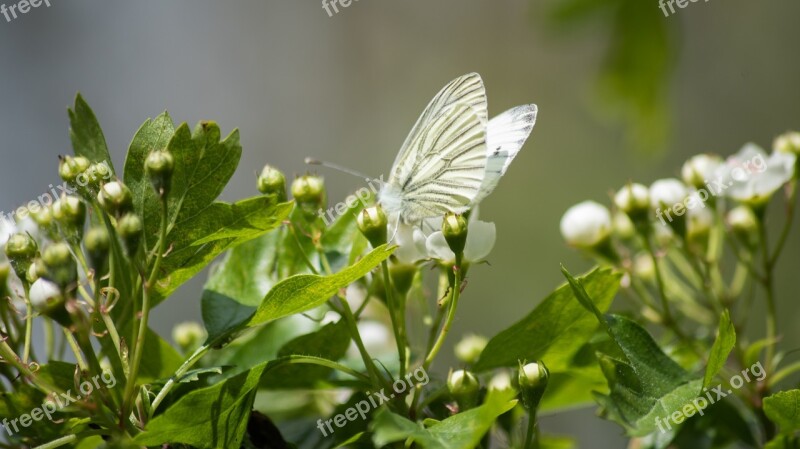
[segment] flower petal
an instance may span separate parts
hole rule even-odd
[[[494,247],[496,239],[496,227],[494,223],[477,220],[472,220],[469,224],[466,244],[464,252],[465,259],[469,261],[478,261],[486,258]]]
[[[437,231],[428,236],[426,241],[426,245],[429,256],[444,261],[455,261],[455,255],[449,247],[441,231]]]

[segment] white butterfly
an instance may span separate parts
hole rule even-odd
[[[440,217],[449,212],[461,214],[469,210],[492,192],[528,137],[535,123],[537,106],[533,104],[515,107],[488,121],[486,94],[481,77],[476,73],[470,73],[448,83],[430,102],[410,132],[397,156],[388,179],[383,185],[378,195],[379,201],[391,220],[397,223],[416,223],[429,218]]]

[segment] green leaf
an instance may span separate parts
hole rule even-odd
[[[172,346],[163,339],[154,331],[148,328],[145,338],[143,352],[146,356],[142,358],[137,383],[146,383],[170,377],[181,365],[184,359]],[[132,322],[130,322],[124,329],[120,329],[123,336],[130,335]]]
[[[418,444],[425,449],[472,449],[478,446],[482,438],[490,429],[497,417],[510,410],[517,404],[517,400],[513,399],[515,393],[508,391],[492,391],[487,396],[484,404],[478,407],[452,416],[427,428],[406,418],[383,409],[378,412],[371,426],[373,433],[373,441],[377,447],[382,447],[391,443],[407,440]]]
[[[774,439],[767,443],[764,447],[764,449],[800,449],[800,439],[796,437],[787,435],[779,435]]]
[[[172,443],[181,443],[202,448],[216,449],[239,448],[247,428],[248,420],[259,380],[267,364],[263,364],[248,371],[211,386],[193,391],[182,397],[162,414],[157,416],[147,424],[145,431],[137,436],[134,441],[139,444],[150,446]]]
[[[765,398],[764,401],[764,411],[768,418],[780,427],[781,433],[786,434],[790,434],[800,429],[800,390],[789,390],[780,392]]]
[[[630,436],[644,436],[659,429],[658,423],[668,422],[671,426],[676,424],[668,417],[682,409],[685,415],[692,415],[687,411],[702,390],[702,380],[694,378],[665,354],[661,350],[646,330],[627,318],[616,315],[607,315],[608,332],[624,354],[624,360],[605,354],[599,354],[601,367],[607,379],[610,390],[609,395],[597,394],[596,398],[603,410],[604,415],[622,425]]]
[[[233,239],[232,246],[261,236],[281,223],[290,213],[293,207],[293,201],[273,205],[267,196],[259,196],[239,201],[231,205],[230,215],[224,223],[220,223],[220,227],[204,237],[193,242],[191,246],[197,246],[221,240]],[[275,213],[269,212],[270,206],[274,206]]]
[[[527,316],[490,340],[474,368],[477,371],[485,371],[493,368],[517,366],[519,360],[544,360],[552,373],[567,371],[572,367],[571,359],[580,348],[594,334],[598,327],[597,320],[576,301],[574,291],[567,285],[563,285],[547,297]],[[592,297],[591,306],[604,311],[608,309],[619,287],[620,275],[609,269],[596,269],[580,279]]]
[[[385,244],[375,249],[355,264],[335,274],[327,276],[309,275],[297,275],[284,280],[275,285],[266,296],[249,322],[247,326],[255,326],[265,322],[312,309],[322,304],[339,291],[364,276],[390,256],[396,247]]]
[[[331,323],[312,333],[298,337],[290,341],[279,350],[278,357],[284,357],[294,355],[305,355],[318,357],[334,361],[341,359],[345,355],[350,343],[350,336],[346,323],[343,319],[336,323]],[[323,366],[303,366],[287,364],[273,369],[264,375],[261,382],[262,386],[269,389],[283,389],[312,388],[316,383],[329,377],[333,370]]]
[[[155,244],[158,237],[158,228],[160,221],[160,208],[157,196],[148,177],[146,176],[144,167],[146,159],[151,151],[163,149],[167,147],[175,131],[173,122],[168,113],[164,112],[154,119],[149,119],[144,122],[134,136],[129,146],[124,167],[124,183],[131,190],[135,212],[141,217],[145,231],[143,235],[143,241],[146,248],[152,248]]]
[[[73,108],[68,110],[70,122],[70,137],[75,155],[85,157],[94,163],[107,162],[113,173],[114,171],[113,164],[109,153],[104,135],[95,115],[92,110],[80,94],[77,94]]]
[[[736,339],[736,334],[734,326],[730,318],[730,312],[726,309],[720,318],[717,336],[712,346],[707,365],[703,383],[703,387],[710,386],[715,376],[724,366],[730,353],[735,345]]]

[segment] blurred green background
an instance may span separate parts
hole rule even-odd
[[[83,93],[101,119],[116,165],[121,167],[128,142],[142,121],[167,108],[176,120],[216,119],[225,131],[240,127],[245,156],[223,199],[230,200],[256,194],[254,172],[267,162],[291,173],[303,173],[305,155],[333,161],[376,176],[387,174],[400,144],[429,99],[450,79],[472,70],[482,74],[487,88],[491,116],[521,103],[537,102],[540,115],[532,136],[494,194],[482,203],[481,218],[497,223],[498,239],[490,265],[473,269],[453,335],[471,332],[491,335],[519,319],[560,282],[559,262],[579,273],[591,264],[562,243],[558,230],[559,217],[571,204],[589,198],[609,203],[609,192],[632,179],[647,184],[658,178],[677,175],[683,160],[699,152],[733,153],[748,140],[767,146],[778,133],[800,127],[799,3],[795,0],[763,2],[736,0],[697,2],[665,19],[656,0],[461,0],[457,1],[361,0],[330,18],[317,0],[160,1],[108,2],[97,0],[53,1],[51,8],[41,7],[8,23],[0,16],[0,208],[7,213],[59,183],[56,155],[69,153],[66,108],[77,90]],[[545,420],[544,431],[580,435],[582,448],[623,448],[618,427],[593,418],[594,407]],[[781,325],[789,349],[799,339],[795,285],[800,260],[800,235],[793,233],[778,275]],[[198,320],[202,276],[189,283],[153,315],[154,326],[165,336],[176,321]],[[358,178],[323,170],[333,203],[360,186]],[[756,310],[753,331],[763,327],[761,309]]]

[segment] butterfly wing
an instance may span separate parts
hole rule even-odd
[[[473,108],[481,121],[488,122],[487,103],[485,89],[480,75],[476,73],[469,73],[451,81],[438,92],[428,104],[410,132],[400,150],[394,162],[393,173],[401,161],[416,157],[412,152],[420,150],[410,144],[418,139],[421,132],[434,117],[441,115],[443,111],[458,103],[463,103]]]
[[[476,205],[493,191],[513,160],[519,152],[534,127],[538,109],[534,103],[513,108],[495,117],[489,121],[486,132],[487,158],[486,168],[479,193],[473,201]]]
[[[480,112],[467,103],[455,103],[424,122],[408,144],[407,156],[397,161],[390,178],[381,193],[381,200],[388,213],[396,212],[403,223],[417,222],[425,218],[443,215],[447,212],[462,213],[467,210],[479,192],[485,171],[487,158],[486,143],[486,124],[480,116]]]

